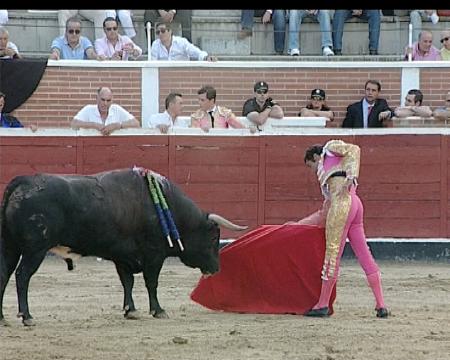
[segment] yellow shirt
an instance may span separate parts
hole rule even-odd
[[[440,52],[441,52],[441,56],[442,60],[444,60],[449,61],[450,59],[450,50],[449,50],[444,47],[443,47]]]

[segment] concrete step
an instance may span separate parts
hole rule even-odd
[[[265,25],[261,23],[261,18],[254,18],[253,36],[240,40],[236,37],[240,29],[240,10],[192,10],[192,38],[194,43],[198,45],[204,50],[219,56],[244,57],[252,55],[259,56],[267,56],[274,55],[273,27],[272,23]],[[50,45],[54,38],[59,35],[57,10],[9,10],[9,20],[7,27],[10,33],[10,40],[17,44],[22,55],[31,57],[41,54],[49,55]],[[401,56],[408,41],[408,30],[409,16],[382,16],[379,56]],[[368,24],[352,18],[345,27],[343,42],[343,54],[347,56],[364,56],[368,51]],[[319,24],[306,17],[302,25],[300,34],[301,56],[319,56],[322,61],[321,53]],[[133,10],[133,17],[137,34],[134,40],[147,54],[147,43],[143,21],[144,9]],[[450,27],[450,17],[441,17],[439,24],[433,25],[428,22],[423,22],[423,29],[431,30],[437,35],[439,31]],[[95,41],[93,23],[87,20],[82,20],[83,32],[91,41]],[[439,37],[435,36],[434,45],[440,49]],[[338,60],[349,60],[342,56]],[[288,37],[286,33],[286,43]]]

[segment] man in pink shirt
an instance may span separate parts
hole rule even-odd
[[[95,40],[95,50],[100,60],[127,60],[131,58],[135,59],[142,54],[142,49],[137,45],[127,36],[118,34],[118,25],[117,20],[111,17],[107,17],[103,22],[103,29],[106,36]]]
[[[406,49],[405,59],[408,59],[408,54],[412,52],[412,61],[432,61],[441,60],[440,51],[436,47],[432,45],[433,39],[433,34],[429,31],[422,31],[419,35],[418,42],[412,43],[412,48],[408,47]]]

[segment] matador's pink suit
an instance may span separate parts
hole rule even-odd
[[[341,140],[331,140],[324,146],[318,166],[317,175],[325,199],[324,208],[317,213],[325,215],[326,239],[326,249],[322,275],[322,288],[319,301],[312,309],[320,309],[328,306],[330,296],[339,272],[340,261],[347,238],[367,277],[368,282],[375,296],[377,309],[385,308],[382,289],[380,272],[367,244],[363,224],[363,205],[356,192],[357,184],[356,180],[359,174],[360,160],[360,149],[357,145],[345,143]],[[346,179],[353,179],[353,184],[349,191],[345,188]]]

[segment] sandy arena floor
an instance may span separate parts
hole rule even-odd
[[[36,322],[36,327],[24,327],[16,317],[17,309],[14,275],[8,284],[3,311],[10,327],[0,327],[0,360],[50,360],[55,359],[104,360],[173,360],[289,359],[310,360],[397,360],[446,360],[450,359],[450,264],[417,262],[379,262],[383,276],[386,301],[393,315],[388,319],[375,318],[373,297],[366,283],[361,269],[352,259],[343,262],[334,315],[327,319],[317,319],[291,315],[271,315],[220,313],[203,308],[190,300],[189,295],[200,277],[199,270],[190,269],[173,259],[167,260],[160,275],[159,296],[161,306],[167,310],[170,320],[155,319],[148,314],[148,298],[141,273],[136,278],[134,294],[141,320],[125,320],[122,315],[122,288],[112,263],[107,261],[98,262],[93,258],[80,259],[74,272],[68,272],[62,260],[51,257],[46,259],[32,279],[29,293],[30,309]]]

